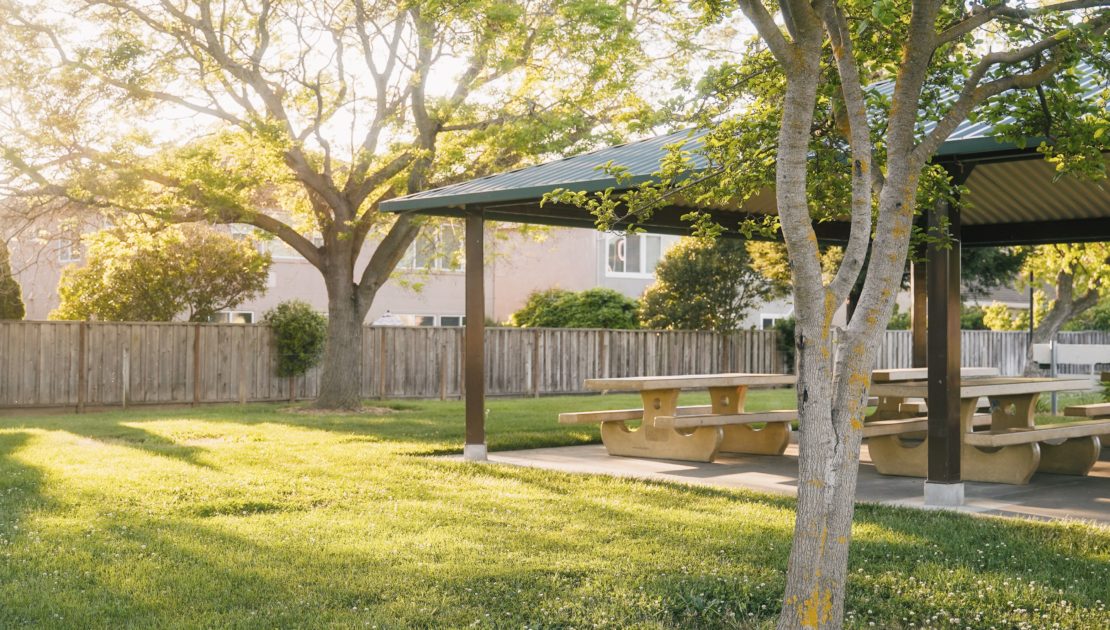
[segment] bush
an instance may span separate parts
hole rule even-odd
[[[793,373],[795,365],[795,335],[796,321],[794,317],[787,317],[776,320],[774,324],[774,328],[777,333],[776,344],[779,351],[783,354],[787,373]]]
[[[552,289],[534,292],[528,298],[524,306],[511,317],[512,325],[524,327],[638,329],[637,302],[612,289],[595,288],[577,293],[561,289]]]
[[[277,372],[279,376],[290,377],[303,374],[316,365],[322,357],[326,343],[327,321],[326,317],[312,309],[308,303],[298,300],[290,300],[280,304],[265,313],[264,322],[270,325],[274,333],[279,357]]]

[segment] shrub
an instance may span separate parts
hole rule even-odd
[[[308,303],[298,300],[291,300],[279,304],[265,314],[264,322],[270,325],[274,334],[279,356],[277,372],[279,376],[288,377],[302,375],[319,362],[323,354],[326,342],[327,318],[314,310]]]
[[[523,307],[511,317],[513,325],[527,327],[638,329],[637,302],[612,289],[595,288],[576,293],[560,289],[551,289],[532,293]]]
[[[776,320],[774,324],[774,328],[777,333],[776,344],[779,351],[783,354],[787,373],[793,373],[795,365],[795,327],[796,321],[794,317],[787,317]]]

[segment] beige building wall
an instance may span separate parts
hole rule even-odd
[[[633,255],[617,248],[613,241],[621,237],[590,229],[550,228],[524,235],[513,227],[491,227],[487,235],[487,257],[485,269],[487,317],[505,323],[533,291],[555,287],[575,291],[605,286],[637,299],[654,280],[647,253],[641,254],[640,267],[632,272],[614,272],[608,265],[618,250],[631,259]],[[378,294],[366,319],[369,324],[389,315],[391,323],[447,325],[459,324],[465,308],[465,274],[463,269],[414,270],[399,268]],[[44,242],[28,238],[11,240],[13,270],[23,289],[28,319],[44,320],[58,304],[57,286],[61,271],[67,264],[81,264],[81,251],[58,240]],[[285,300],[303,299],[321,312],[327,312],[327,296],[321,275],[314,267],[282,243],[268,243],[273,259],[268,289],[264,295],[239,306],[232,315],[239,320],[260,321],[266,311]],[[778,300],[753,309],[743,327],[756,328],[794,312],[789,300]],[[662,255],[679,237],[653,235],[644,237],[642,243],[652,240],[652,252]],[[359,260],[360,270],[373,254],[373,244],[368,245]]]

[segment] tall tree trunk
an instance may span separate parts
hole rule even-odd
[[[356,288],[348,274],[332,272],[326,279],[328,294],[328,315],[327,344],[322,364],[319,391],[315,406],[327,409],[357,409],[361,406],[360,388],[362,377],[362,346],[363,322],[367,309],[360,304]]]

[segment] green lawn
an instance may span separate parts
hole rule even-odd
[[[441,461],[423,455],[458,451],[462,433],[460,402],[388,402],[397,412],[380,417],[296,415],[279,405],[0,418],[0,627],[685,627],[748,627],[769,625],[778,608],[792,525],[792,500],[761,494]],[[857,511],[848,604],[851,627],[1110,628],[1110,531],[1076,524],[1016,522],[865,506]],[[636,405],[633,396],[490,400],[489,443],[495,449],[597,441],[597,429],[555,425],[556,412]],[[752,392],[749,409],[792,406],[791,391]]]

